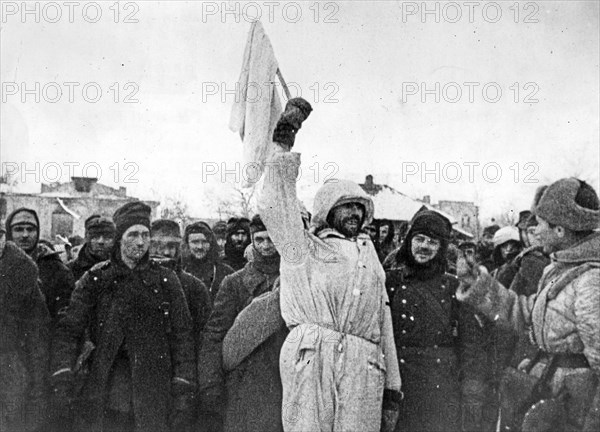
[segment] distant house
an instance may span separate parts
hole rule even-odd
[[[37,212],[40,220],[40,237],[54,242],[57,236],[70,237],[75,235],[84,236],[84,221],[93,214],[98,214],[111,217],[115,210],[127,202],[138,200],[134,197],[127,196],[125,186],[117,189],[97,183],[97,178],[83,177],[71,177],[71,182],[63,183],[41,184],[41,193],[37,194],[14,193],[8,192],[0,194],[0,217],[3,221],[13,210],[22,207],[31,208]],[[152,218],[156,217],[158,201],[143,201],[153,209]]]
[[[406,234],[409,222],[419,210],[426,209],[436,211],[446,217],[452,223],[455,236],[459,239],[472,239],[478,231],[479,224],[478,219],[478,208],[472,202],[441,201],[436,205],[430,204],[430,197],[426,196],[421,200],[414,199],[402,193],[387,185],[374,183],[372,175],[367,175],[363,184],[359,184],[364,191],[371,196],[374,203],[376,220],[386,219],[392,221],[400,239]]]

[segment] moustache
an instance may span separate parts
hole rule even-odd
[[[429,249],[421,248],[416,251],[417,254],[430,255],[434,252],[433,251]]]

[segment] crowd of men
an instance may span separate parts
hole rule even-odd
[[[290,151],[299,126],[297,114],[286,119],[286,112],[297,110],[306,118],[311,109],[301,100],[291,100],[278,124],[277,151],[271,157],[275,171],[260,193],[258,213],[251,218],[233,218],[211,226],[201,221],[182,227],[172,219],[151,220],[151,208],[139,201],[128,202],[111,215],[91,215],[85,222],[85,242],[67,263],[40,236],[40,222],[34,209],[18,208],[0,226],[1,325],[0,370],[1,431],[257,431],[389,431],[599,430],[600,410],[598,379],[600,372],[600,204],[596,191],[582,180],[565,178],[538,189],[531,210],[523,210],[516,226],[486,226],[480,242],[455,242],[450,221],[439,212],[424,209],[414,216],[405,235],[396,242],[393,223],[373,220],[373,202],[356,183],[340,180],[324,184],[315,197],[312,216],[297,199],[295,185],[281,169],[299,169],[299,154]],[[546,387],[552,410],[522,408],[511,406],[525,390],[520,382],[507,391],[506,370],[522,370]]]

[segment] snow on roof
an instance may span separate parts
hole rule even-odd
[[[375,195],[371,195],[374,204],[375,212],[375,218],[379,219],[402,220],[407,221],[411,220],[414,215],[424,204],[388,187],[385,187]]]

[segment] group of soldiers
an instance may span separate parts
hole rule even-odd
[[[74,260],[66,264],[39,239],[40,223],[34,210],[22,208],[13,211],[0,228],[1,372],[1,431],[287,431],[410,431],[599,430],[600,426],[600,333],[600,232],[600,203],[596,191],[584,181],[568,177],[538,189],[530,211],[523,212],[516,227],[487,227],[481,243],[452,244],[452,224],[442,213],[426,210],[417,212],[398,248],[373,240],[373,201],[356,183],[344,180],[328,181],[316,193],[312,215],[299,202],[293,175],[300,168],[300,154],[291,151],[297,131],[312,109],[303,99],[291,99],[276,127],[269,163],[273,170],[260,188],[257,214],[250,219],[234,218],[214,228],[200,221],[181,228],[174,220],[151,220],[151,208],[139,201],[128,202],[109,217],[95,214],[85,222],[85,243]],[[554,403],[552,410],[518,409],[509,405],[527,390],[519,382],[508,390],[503,384],[510,367],[545,385],[544,397]],[[216,234],[226,231],[224,243]]]

